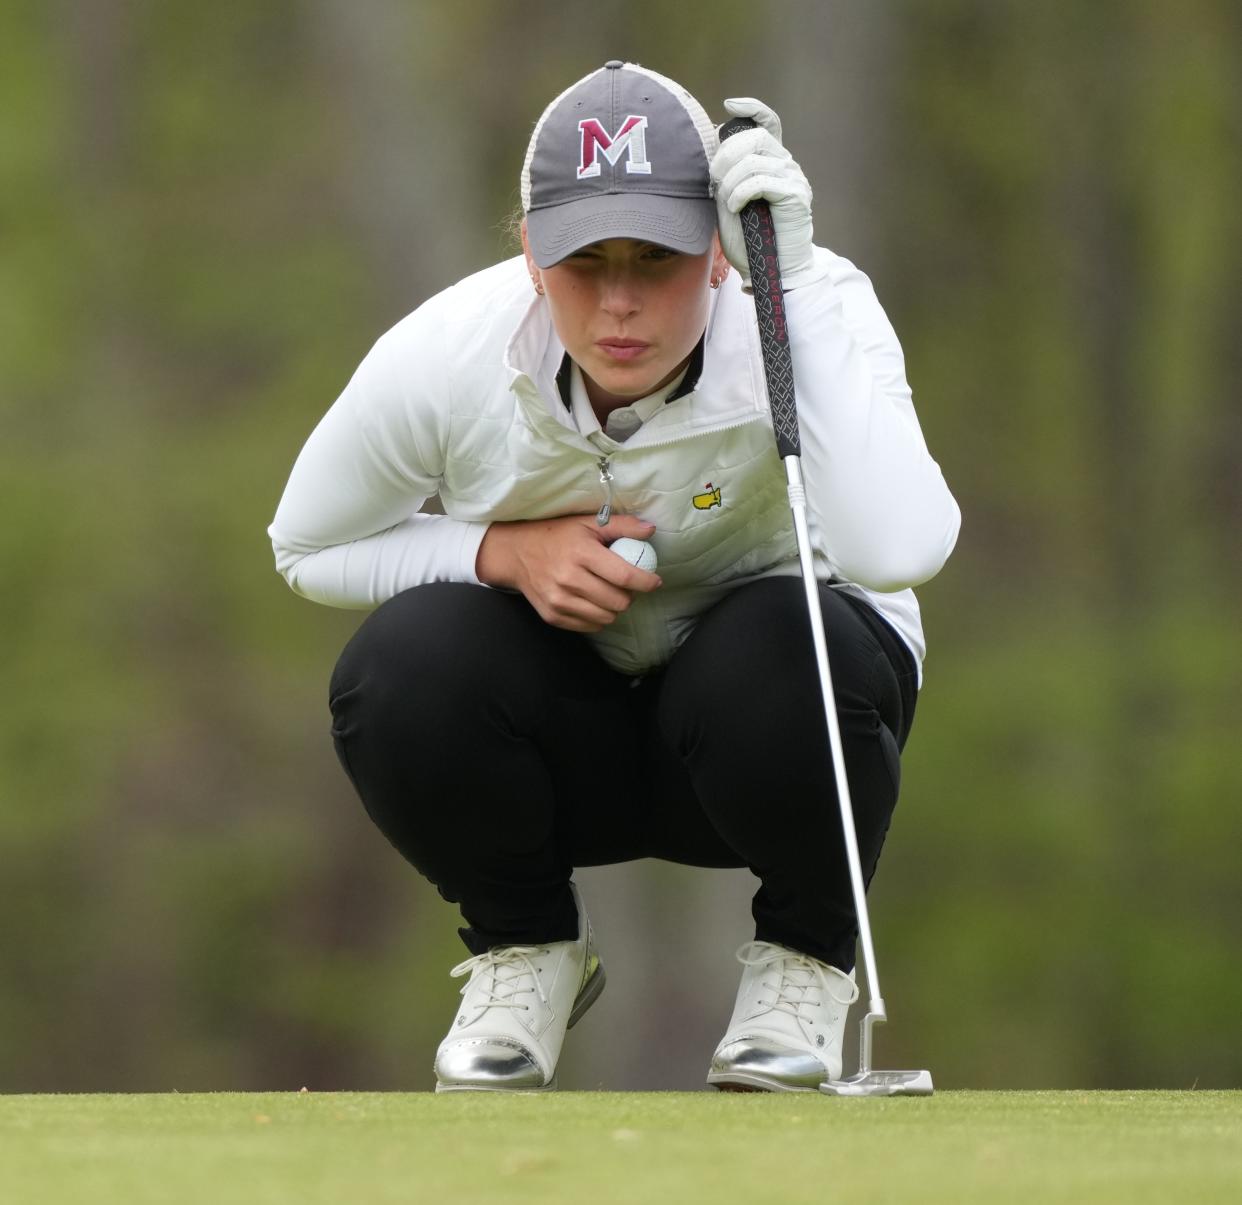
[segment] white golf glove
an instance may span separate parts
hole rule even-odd
[[[811,188],[799,165],[781,143],[781,124],[778,115],[762,102],[752,98],[733,98],[723,101],[729,115],[750,118],[758,124],[755,129],[740,132],[724,140],[709,166],[716,201],[720,241],[725,255],[740,274],[745,288],[750,289],[749,267],[739,213],[747,203],[763,197],[771,208],[783,287],[790,290],[814,282],[826,274],[826,269],[815,267],[812,246]]]

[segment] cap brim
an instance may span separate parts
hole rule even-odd
[[[634,192],[601,195],[529,211],[526,215],[528,244],[537,267],[547,268],[586,246],[606,239],[629,238],[650,242],[689,254],[701,254],[708,250],[717,222],[715,202],[709,198],[681,198]]]

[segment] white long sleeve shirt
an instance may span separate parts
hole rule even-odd
[[[328,605],[370,608],[415,585],[444,580],[478,583],[474,559],[490,522],[596,512],[605,499],[601,476],[610,475],[613,507],[652,521],[663,587],[643,596],[592,640],[605,660],[623,672],[639,674],[666,661],[707,607],[738,585],[761,576],[799,573],[783,469],[775,450],[752,300],[732,274],[712,299],[700,373],[658,406],[623,443],[596,428],[584,434],[556,383],[565,355],[543,299],[533,294],[523,260],[517,257],[472,276],[427,301],[378,341],[300,453],[270,530],[278,569],[297,593]],[[898,630],[921,668],[925,647],[914,587],[938,572],[957,541],[960,513],[924,441],[913,407],[900,346],[866,276],[843,258],[817,248],[826,277],[786,295],[810,529],[818,576],[866,599]],[[424,500],[438,492],[445,515],[418,514]]]

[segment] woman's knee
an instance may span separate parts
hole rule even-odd
[[[467,689],[494,668],[496,645],[519,642],[515,633],[497,630],[514,627],[513,598],[484,587],[460,583],[432,583],[407,590],[389,599],[367,617],[341,653],[331,678],[330,697],[334,711],[342,700],[364,698],[383,709],[399,697],[407,705],[418,696],[448,706],[455,692]]]
[[[802,582],[799,578],[767,578],[736,590],[705,615],[675,658],[668,672],[665,713],[693,713],[705,724],[728,727],[745,716],[744,724],[779,729],[789,723],[789,715],[818,708],[821,696],[815,651]],[[820,590],[831,670],[838,703],[847,706],[875,706],[876,657],[883,655],[874,638],[847,603],[831,589]]]

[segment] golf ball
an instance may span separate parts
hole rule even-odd
[[[657,565],[656,553],[650,543],[631,538],[623,537],[616,540],[610,545],[610,549],[629,563],[648,572],[654,572]]]

